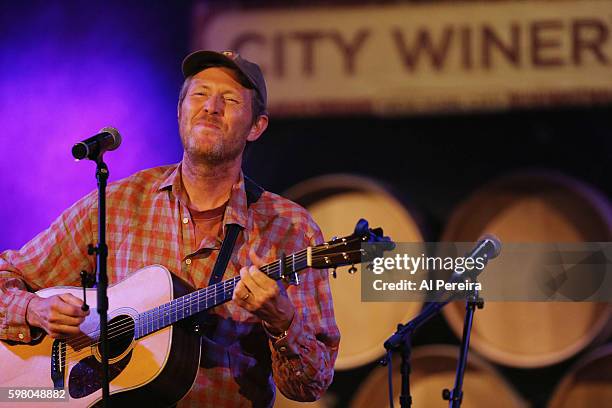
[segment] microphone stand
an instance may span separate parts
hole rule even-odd
[[[426,304],[419,314],[405,325],[399,324],[396,332],[385,341],[384,346],[387,351],[400,351],[402,358],[401,372],[402,388],[400,396],[400,408],[411,408],[412,399],[410,394],[409,377],[411,368],[410,364],[411,342],[412,336],[416,331],[420,327],[434,316],[438,314],[442,308],[457,297],[456,293],[451,293],[446,299],[432,302]],[[457,408],[461,405],[463,380],[466,364],[474,312],[476,307],[480,309],[484,306],[484,302],[478,295],[478,291],[474,289],[468,299],[460,355],[457,368],[455,384],[452,392],[447,389],[443,390],[443,399],[449,400],[449,408]],[[486,255],[483,268],[475,270],[465,276],[472,282],[477,283],[476,277],[485,267],[488,259]],[[392,394],[389,399],[392,403]]]
[[[108,353],[109,349],[108,344],[108,324],[107,320],[108,304],[107,290],[108,284],[107,264],[108,250],[106,242],[106,187],[109,174],[108,169],[102,158],[102,153],[96,159],[96,176],[98,188],[98,244],[95,246],[90,244],[88,250],[89,255],[96,254],[97,284],[97,309],[100,320],[100,335],[102,370],[102,386],[103,408],[109,407],[109,374]]]
[[[411,371],[410,359],[411,351],[411,344],[412,336],[416,331],[420,327],[439,312],[451,299],[441,302],[433,302],[424,307],[420,314],[406,324],[405,325],[399,324],[396,332],[384,342],[384,346],[387,351],[399,351],[401,355],[401,378],[402,384],[400,398],[400,408],[409,408],[412,404],[412,398],[410,394],[409,376]]]
[[[449,400],[449,408],[460,408],[462,401],[463,393],[462,389],[465,370],[467,366],[467,360],[474,313],[476,308],[481,309],[484,307],[484,300],[480,298],[476,289],[474,289],[472,293],[468,298],[466,305],[466,313],[464,323],[459,359],[457,365],[454,387],[452,391],[444,388],[442,395],[444,400]]]

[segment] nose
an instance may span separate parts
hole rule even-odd
[[[205,99],[203,107],[204,111],[210,114],[222,114],[224,107],[224,102],[222,96],[218,94],[211,94]]]

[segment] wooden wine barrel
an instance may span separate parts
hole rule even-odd
[[[352,232],[358,219],[363,218],[368,220],[371,227],[382,227],[385,234],[397,242],[423,242],[422,233],[416,219],[403,203],[386,187],[372,179],[351,175],[328,175],[302,182],[283,194],[308,209],[322,230],[326,239],[336,236],[343,236]],[[348,267],[337,269],[337,279],[330,279],[336,320],[341,333],[341,343],[335,368],[340,370],[353,368],[371,362],[384,354],[382,345],[385,339],[393,333],[398,323],[406,321],[420,311],[421,303],[415,302],[361,302],[361,275],[360,266],[356,265],[358,272],[353,275],[347,273]]]
[[[569,371],[560,382],[553,393],[548,405],[549,408],[587,408],[608,406],[612,405],[612,344],[608,344],[588,354],[579,360]]]
[[[516,174],[491,183],[478,190],[454,212],[443,234],[442,241],[476,241],[483,233],[494,233],[504,243],[610,241],[612,237],[612,211],[610,203],[604,196],[583,183],[565,176],[540,172]],[[485,308],[476,312],[470,345],[488,358],[498,363],[516,367],[540,367],[556,363],[568,358],[608,332],[611,312],[608,304],[599,303],[489,302],[485,301]],[[453,331],[461,338],[465,307],[463,303],[457,302],[446,307],[443,312]]]
[[[448,407],[448,401],[442,400],[442,389],[453,389],[457,361],[459,353],[459,347],[446,345],[419,346],[413,349],[411,362],[410,389],[414,407],[425,408],[436,408]],[[492,366],[474,353],[469,353],[468,358],[468,363],[464,378],[462,406],[474,408],[482,407],[511,408],[526,407],[527,405],[517,392],[503,378]],[[376,367],[361,385],[351,404],[351,408],[389,407],[388,388],[388,371],[386,367]],[[401,389],[400,363],[399,358],[394,360],[392,377],[394,396],[394,406],[399,406],[399,397]]]

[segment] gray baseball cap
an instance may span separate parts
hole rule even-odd
[[[190,54],[182,61],[182,71],[185,78],[193,75],[207,68],[221,66],[232,68],[236,70],[244,76],[251,88],[255,90],[265,109],[267,105],[267,93],[266,84],[260,66],[241,57],[237,52],[231,51],[223,51],[219,52],[204,50],[200,50]]]

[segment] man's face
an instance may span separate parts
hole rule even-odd
[[[200,162],[213,165],[229,162],[239,157],[243,151],[247,140],[255,140],[259,135],[253,136],[256,132],[252,132],[253,121],[252,114],[252,101],[254,91],[244,87],[239,83],[235,72],[229,68],[223,67],[212,67],[204,70],[193,76],[183,101],[179,108],[179,129],[185,152],[196,163]]]

